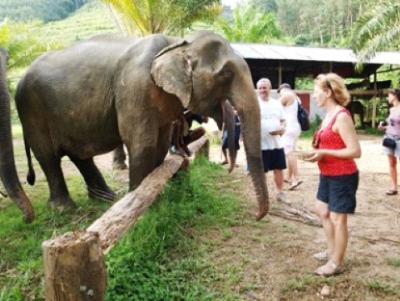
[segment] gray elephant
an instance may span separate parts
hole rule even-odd
[[[23,190],[17,175],[14,159],[10,118],[10,100],[6,80],[6,75],[7,53],[4,49],[0,48],[0,177],[9,197],[13,200],[22,211],[26,222],[31,222],[34,218],[34,211],[30,202]]]
[[[221,127],[222,121],[222,102],[229,98],[242,119],[242,129],[249,170],[255,187],[259,205],[258,220],[268,212],[268,194],[262,164],[260,145],[260,113],[248,66],[242,57],[237,55],[226,40],[211,32],[201,31],[186,40],[160,35],[153,35],[140,39],[136,39],[100,36],[93,38],[61,51],[51,52],[42,56],[34,62],[18,85],[16,96],[17,109],[22,123],[29,167],[28,182],[34,183],[34,175],[30,155],[31,149],[45,173],[50,189],[50,205],[73,206],[62,172],[60,162],[62,156],[68,156],[84,177],[90,196],[112,200],[114,195],[107,185],[93,161],[94,156],[111,151],[123,143],[128,149],[130,190],[136,188],[147,174],[163,162],[169,148],[172,122],[178,118],[184,107],[195,113],[214,118]]]

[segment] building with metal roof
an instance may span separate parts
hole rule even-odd
[[[378,69],[383,65],[390,65],[389,69],[384,72],[400,69],[392,66],[400,65],[400,52],[378,52],[375,56],[365,63],[361,71],[357,71],[355,67],[358,61],[354,52],[350,49],[285,46],[261,44],[241,43],[231,43],[234,50],[246,60],[250,68],[254,84],[262,77],[270,78],[273,88],[277,88],[283,82],[289,83],[296,90],[296,78],[313,78],[322,73],[334,72],[345,78],[359,79],[348,85],[347,85],[352,98],[365,99],[386,95],[390,87],[398,85],[400,83],[393,83],[389,80],[378,82],[377,77]],[[312,103],[311,98],[310,91],[297,91],[296,92],[302,100],[303,104],[313,117],[322,113],[317,110],[316,105]],[[375,126],[376,112],[376,102],[372,102],[372,126]]]
[[[310,47],[287,46],[260,44],[242,43],[231,43],[232,46],[236,52],[245,58],[250,68],[254,82],[263,77],[268,77],[271,81],[274,87],[283,82],[288,82],[295,88],[295,79],[299,77],[314,77],[321,73],[334,72],[345,78],[356,78],[365,79],[376,72],[383,65],[400,65],[400,52],[379,52],[374,57],[364,64],[364,68],[359,72],[355,71],[355,66],[358,61],[356,56],[351,49],[324,48]]]

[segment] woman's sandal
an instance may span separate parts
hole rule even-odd
[[[329,254],[328,250],[327,250],[313,254],[313,258],[319,261],[322,261],[327,262],[329,259]]]
[[[386,194],[387,195],[391,196],[399,194],[398,193],[398,191],[396,190],[391,189],[387,191]]]
[[[300,180],[298,181],[297,182],[292,184],[289,188],[288,190],[292,191],[293,190],[299,186],[299,185],[303,183],[304,182]]]
[[[343,268],[341,265],[337,265],[336,263],[331,260],[329,260],[326,264],[318,268],[314,273],[317,275],[327,277],[339,274],[343,272]]]

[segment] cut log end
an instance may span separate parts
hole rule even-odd
[[[96,233],[84,232],[69,233],[52,240],[45,241],[42,245],[44,257],[45,285],[45,296],[46,300],[74,300],[78,301],[89,300],[103,300],[106,287],[106,269],[103,256],[103,252],[100,246],[98,235]]]

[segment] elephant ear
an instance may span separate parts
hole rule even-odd
[[[192,84],[192,64],[189,57],[185,52],[185,46],[189,43],[186,41],[182,41],[171,45],[163,49],[156,55],[151,68],[151,75],[155,84],[168,93],[173,94],[179,98],[183,106],[184,107],[188,107],[192,94],[193,87]]]

